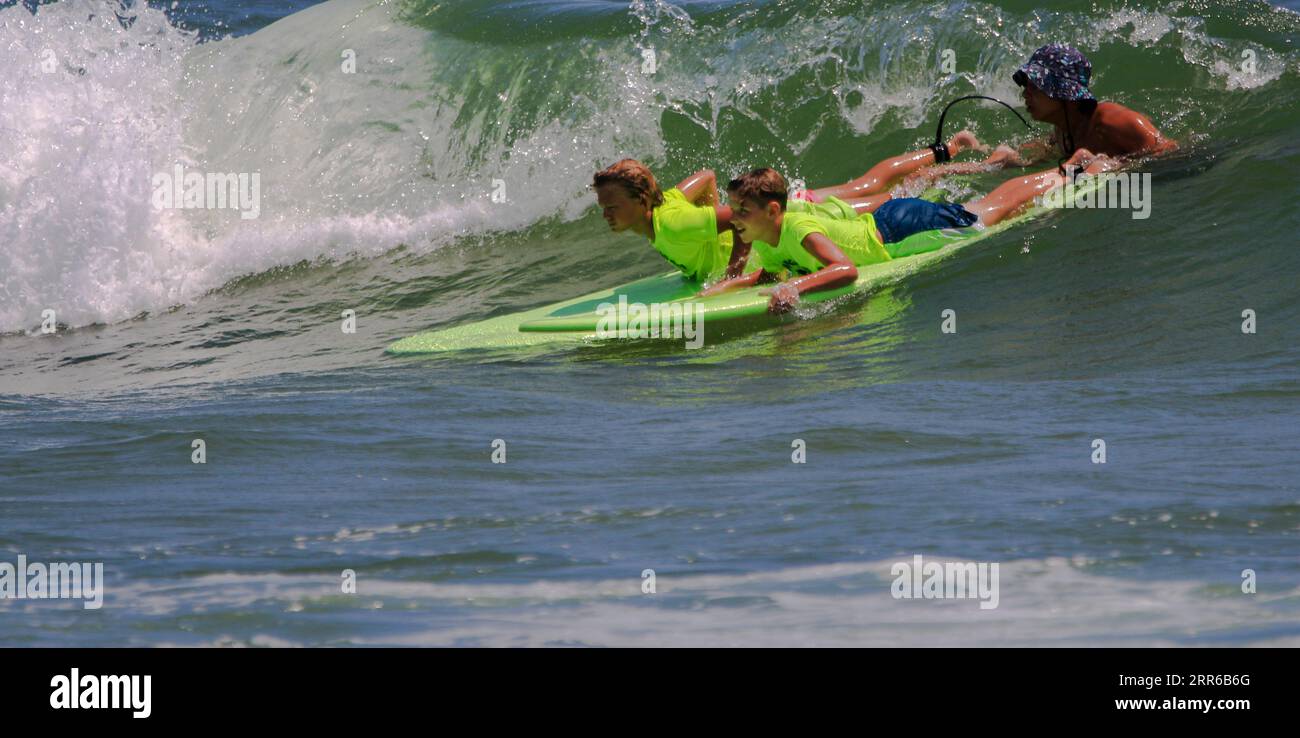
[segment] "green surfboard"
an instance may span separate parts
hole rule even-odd
[[[631,302],[647,304],[667,302],[690,297],[702,288],[699,283],[683,279],[680,272],[674,272],[647,278],[531,310],[440,330],[424,332],[392,343],[386,350],[393,354],[421,354],[472,349],[488,349],[522,347],[566,341],[582,341],[589,337],[589,333],[537,332],[523,332],[519,329],[524,323],[542,319],[592,315],[600,304],[606,302],[617,303],[621,295]]]
[[[743,319],[762,319],[767,313],[771,284],[737,290],[705,298],[693,298],[702,286],[671,272],[530,310],[474,323],[417,334],[391,344],[386,351],[393,354],[423,354],[472,349],[500,349],[566,342],[577,343],[645,337],[679,338],[681,326],[709,327]],[[843,288],[806,293],[801,298],[800,305],[824,303],[851,294],[866,294],[894,283],[953,255],[965,247],[1047,212],[1046,208],[1036,206],[1019,215],[987,228],[949,229],[919,233],[899,243],[895,253],[908,254],[887,262],[860,267],[857,281]],[[623,311],[623,317],[633,316],[631,323],[613,322],[620,313],[620,303],[634,312]],[[631,331],[607,330],[621,325]],[[636,315],[648,320],[643,324],[636,323]],[[1073,192],[1076,197],[1083,189],[1082,185]],[[660,328],[651,334],[649,325]],[[677,321],[689,320],[684,326]]]
[[[866,292],[912,273],[922,266],[954,253],[956,243],[982,237],[981,231],[964,230],[925,231],[899,243],[900,252],[914,254],[883,263],[858,267],[859,276],[853,284],[842,288],[805,293],[800,300],[800,304],[815,304],[829,301],[854,293]],[[657,301],[659,320],[651,321],[665,329],[674,329],[678,315],[688,316],[693,311],[696,320],[702,319],[707,324],[766,315],[769,302],[769,291],[773,285],[769,284],[724,293],[704,298],[685,297],[676,299],[662,299]],[[606,323],[606,331],[623,304],[629,305],[636,302],[630,293],[625,300],[619,295],[608,301],[603,313],[598,311],[557,313],[524,321],[517,327],[520,332],[579,333],[595,337],[604,319]],[[642,301],[648,312],[653,303]],[[678,304],[679,310],[673,311],[674,303]],[[691,295],[700,288],[696,285]]]

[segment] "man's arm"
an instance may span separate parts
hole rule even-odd
[[[1018,150],[1004,144],[998,146],[990,156],[979,162],[953,162],[924,168],[909,176],[905,181],[906,188],[913,191],[920,189],[948,176],[985,172],[997,168],[1022,167],[1029,166],[1039,162],[1050,160],[1052,148],[1051,139],[1037,141],[1032,141],[1021,146]]]
[[[821,233],[811,233],[803,239],[802,246],[826,266],[816,272],[785,281],[772,290],[769,305],[769,312],[779,314],[787,311],[795,305],[803,293],[846,286],[854,282],[858,275],[856,267],[826,235]]]
[[[984,172],[989,171],[991,166],[996,165],[986,162],[953,162],[925,168],[912,174],[905,179],[903,185],[906,191],[915,192],[929,186],[935,182],[949,176]],[[849,200],[856,208],[859,201]]]
[[[1058,148],[1054,138],[1032,140],[1015,148],[1005,145],[998,146],[994,151],[983,163],[1003,167],[1027,167],[1049,161],[1053,158]]]
[[[1008,164],[1011,166],[1030,166],[1055,159],[1060,149],[1057,139],[1053,136],[1042,139],[1032,140],[1018,147],[1013,161]]]
[[[988,157],[980,162],[966,163],[967,171],[946,171],[945,174],[967,173],[969,171],[986,171],[991,167],[1024,167],[1039,164],[1053,159],[1058,148],[1055,139],[1050,138],[1033,140],[1014,148],[1005,144],[998,145]],[[954,168],[962,165],[950,164],[945,166]]]

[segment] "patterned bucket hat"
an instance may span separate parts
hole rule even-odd
[[[1081,52],[1071,47],[1060,44],[1049,44],[1037,49],[1026,63],[1015,72],[1012,79],[1022,87],[1028,80],[1052,99],[1066,101],[1096,100],[1088,88],[1092,69],[1091,64]]]

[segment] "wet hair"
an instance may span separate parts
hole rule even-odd
[[[664,203],[663,193],[650,169],[635,159],[623,159],[596,173],[593,178],[592,187],[597,188],[607,184],[619,184],[631,198],[638,200],[644,199],[654,208]]]
[[[1098,101],[1094,99],[1089,100],[1083,100],[1078,102],[1078,107],[1081,113],[1086,116],[1090,116],[1094,112],[1098,105]]]
[[[727,187],[728,193],[733,193],[741,200],[750,200],[760,203],[776,202],[784,212],[787,202],[788,186],[783,176],[774,169],[764,167],[755,169],[730,181]]]

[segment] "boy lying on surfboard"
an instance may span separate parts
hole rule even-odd
[[[613,232],[633,231],[649,239],[652,246],[687,278],[703,282],[741,275],[747,260],[749,245],[732,237],[732,209],[720,201],[714,171],[703,170],[689,176],[673,188],[662,192],[651,170],[636,159],[624,159],[594,174],[592,185],[603,216]],[[899,179],[934,163],[937,153],[929,148],[884,160],[857,181],[861,184],[842,200],[829,194],[797,193],[791,211],[812,211],[825,217],[853,219],[875,211],[891,199],[885,190]],[[986,150],[969,131],[958,132],[945,147],[952,155],[969,149]],[[890,202],[884,211],[900,208],[900,218],[905,207]]]
[[[830,217],[820,211],[788,209],[788,188],[783,175],[770,168],[759,168],[730,181],[727,190],[731,206],[731,222],[739,240],[750,245],[762,268],[740,276],[730,277],[698,293],[701,297],[767,282],[780,282],[771,292],[768,311],[777,314],[791,310],[804,292],[843,287],[857,280],[857,267],[907,256],[922,251],[906,251],[901,242],[909,236],[928,230],[993,225],[1019,211],[1050,185],[1036,180],[1006,182],[988,195],[965,205],[931,202],[914,198],[894,198],[874,213],[863,213],[858,218]],[[1093,174],[1109,169],[1115,161],[1080,150],[1066,163]]]
[[[699,293],[703,296],[772,281],[782,281],[772,290],[769,311],[776,314],[792,309],[803,292],[846,286],[857,279],[857,267],[887,261],[904,254],[897,251],[899,242],[912,234],[931,229],[970,226],[978,217],[960,205],[936,203],[910,198],[890,200],[894,207],[882,214],[863,213],[857,218],[832,218],[817,210],[788,208],[788,187],[783,176],[771,168],[759,168],[730,181],[727,192],[732,205],[732,226],[741,241],[750,245],[762,268],[745,275],[729,278]]]
[[[749,246],[734,240],[731,228],[731,209],[720,202],[714,173],[709,170],[700,171],[684,179],[674,188],[662,192],[651,170],[640,162],[632,159],[624,159],[595,174],[592,185],[604,218],[613,232],[633,231],[649,239],[653,247],[689,279],[703,281],[741,274]]]

